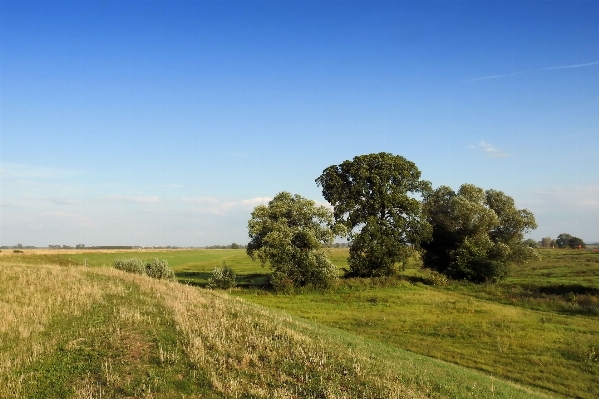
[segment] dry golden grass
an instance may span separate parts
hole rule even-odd
[[[360,391],[361,397],[394,398],[422,398],[427,396],[415,388],[397,380],[392,363],[381,366],[381,360],[360,352],[353,353],[349,358],[327,339],[319,339],[312,326],[295,320],[288,316],[270,311],[226,294],[198,289],[174,283],[159,282],[142,276],[101,269],[101,274],[116,275],[139,286],[143,292],[157,298],[172,311],[178,328],[183,334],[185,351],[191,360],[199,369],[208,371],[210,381],[216,390],[232,397],[247,395],[272,398],[290,398],[305,397],[310,395],[301,388],[312,383],[310,379],[317,375],[321,378],[330,378],[331,384],[321,381],[315,384],[326,398],[350,398]],[[375,368],[378,373],[370,373]]]
[[[116,279],[112,284],[92,283],[80,270],[50,265],[31,266],[25,265],[13,265],[4,263],[0,269],[0,348],[0,397],[8,396],[7,392],[19,392],[21,377],[7,378],[11,371],[34,361],[41,355],[54,349],[58,339],[49,339],[41,335],[55,317],[67,316],[71,317],[79,315],[107,294],[113,294],[123,289]]]

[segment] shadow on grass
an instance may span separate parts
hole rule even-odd
[[[268,274],[253,273],[251,274],[244,274],[236,276],[237,287],[244,288],[262,288],[260,289],[270,290],[270,285],[268,279]],[[205,288],[208,284],[210,277],[212,276],[212,272],[202,271],[204,272],[192,271],[181,271],[176,273],[176,277],[180,283],[193,286]]]
[[[540,293],[550,295],[570,295],[568,294],[584,295],[599,296],[599,289],[594,287],[590,287],[579,284],[553,284],[551,285],[541,286],[535,287]],[[525,288],[530,289],[535,286],[528,286]]]
[[[505,293],[512,299],[533,303],[538,306],[543,310],[550,310],[569,315],[580,315],[595,316],[599,315],[599,288],[587,286],[580,284],[552,284],[544,285],[525,284],[518,286],[507,286],[508,290]]]

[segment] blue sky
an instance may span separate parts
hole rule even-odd
[[[534,213],[540,227],[529,236],[538,239],[566,232],[592,242],[599,241],[599,34],[599,2],[593,1],[296,1],[68,1],[0,1],[0,245],[163,245],[196,246],[247,242],[247,222],[253,207],[286,190],[325,203],[314,181],[326,167],[363,154],[385,151],[413,160],[433,186],[447,185],[455,189],[464,183],[501,190]]]

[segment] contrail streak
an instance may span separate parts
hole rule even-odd
[[[506,74],[488,76],[475,78],[464,81],[461,83],[472,83],[477,81],[495,79],[503,78],[508,77],[525,74],[541,71],[552,70],[564,69],[568,69],[592,66],[595,65],[599,65],[599,60],[594,62],[587,63],[581,64],[569,65],[565,66],[547,67],[538,69],[522,71]]]
[[[571,65],[565,66],[551,67],[543,68],[540,70],[548,70],[563,69],[576,68],[590,66],[599,64],[599,61],[595,61],[597,62],[590,62],[590,63]]]

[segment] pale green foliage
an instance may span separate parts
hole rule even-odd
[[[212,275],[209,280],[208,284],[208,288],[217,289],[225,289],[234,288],[236,285],[236,276],[233,270],[229,267],[223,261],[223,268],[214,268]]]
[[[161,260],[155,259],[151,262],[146,264],[146,274],[150,277],[157,279],[163,279],[172,281],[176,281],[176,277],[172,269],[168,265],[168,261],[165,259]]]
[[[527,246],[532,248],[536,248],[538,247],[538,243],[533,239],[527,239],[523,241],[523,244]]]
[[[146,263],[142,260],[137,258],[118,258],[113,261],[113,265],[116,269],[131,273],[146,275],[153,278],[160,279],[164,279],[172,281],[176,280],[173,270],[169,268],[167,260],[162,260],[156,259],[150,263]]]
[[[425,268],[435,270],[455,279],[464,279],[475,282],[495,281],[508,275],[510,263],[523,263],[537,256],[535,250],[522,242],[525,233],[537,227],[533,214],[527,210],[516,209],[512,198],[496,190],[484,190],[470,184],[463,184],[457,193],[445,186],[440,187],[425,198],[424,209],[427,220],[431,225],[433,230],[432,239],[421,244],[425,251],[423,255],[423,264]]]
[[[353,277],[389,276],[394,274],[405,264],[418,248],[419,243],[430,235],[430,226],[421,220],[421,203],[415,196],[424,194],[430,191],[430,183],[420,179],[421,174],[415,164],[402,157],[387,153],[361,155],[340,164],[328,167],[316,180],[317,184],[322,187],[322,195],[334,208],[334,214],[336,221],[345,225],[351,244],[348,262],[350,267],[345,275]]]
[[[255,208],[248,223],[250,241],[245,252],[253,259],[259,259],[264,266],[268,261],[272,270],[272,276],[271,281],[275,289],[310,285],[318,287],[325,287],[330,285],[336,277],[336,269],[326,257],[322,248],[329,245],[333,242],[334,237],[345,232],[343,226],[334,224],[332,212],[324,206],[317,206],[315,202],[287,192],[280,192],[267,206],[261,205]]]
[[[142,274],[146,274],[146,266],[143,260],[136,258],[118,258],[113,261],[113,265],[116,269],[131,273]]]

